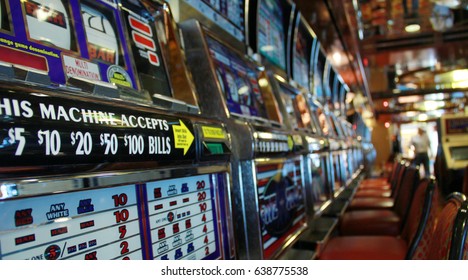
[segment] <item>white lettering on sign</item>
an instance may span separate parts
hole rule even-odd
[[[129,115],[123,114],[119,115],[113,112],[109,112],[82,108],[43,103],[33,104],[30,101],[6,98],[0,98],[0,115],[14,117],[31,118],[38,114],[42,120],[47,120],[93,124],[134,128],[139,128],[153,130],[170,131],[170,126],[167,120],[156,118],[133,115]]]
[[[79,77],[94,80],[100,81],[101,79],[99,68],[97,64],[80,59],[64,55],[63,56],[63,60],[65,67],[65,71],[68,77]]]
[[[20,100],[4,98],[0,100],[0,114],[3,115],[19,117],[31,118],[34,114],[29,101],[24,100]]]

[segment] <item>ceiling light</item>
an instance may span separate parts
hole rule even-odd
[[[409,24],[405,26],[405,31],[409,33],[412,33],[420,31],[420,27],[421,28],[419,24]]]
[[[428,116],[427,115],[423,113],[423,114],[418,115],[418,121],[426,121],[428,120]]]
[[[427,111],[433,111],[439,108],[444,106],[445,104],[445,102],[441,101],[425,101],[423,102],[423,106],[426,112]]]
[[[425,101],[426,100],[441,101],[445,99],[446,98],[444,93],[435,93],[433,94],[428,94],[424,96]]]
[[[414,103],[419,101],[423,98],[422,97],[417,95],[413,95],[411,96],[402,96],[397,99],[399,103]]]
[[[468,70],[466,69],[460,69],[452,71],[452,76],[453,76],[452,80],[455,82],[459,81],[463,81],[467,80],[468,74]]]
[[[263,78],[261,78],[258,80],[258,84],[262,87],[264,87],[268,86],[269,83],[268,83],[267,79]]]
[[[461,2],[460,0],[431,0],[436,4],[441,6],[445,6],[449,8],[458,8],[456,7],[460,6]]]
[[[340,53],[341,52],[335,51],[332,56],[333,59],[336,65],[341,65],[342,61],[342,57]]]
[[[468,80],[464,80],[466,81],[462,81],[454,82],[451,84],[452,88],[467,88],[468,86]]]

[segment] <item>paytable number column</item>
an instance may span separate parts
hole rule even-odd
[[[209,244],[208,232],[208,228],[206,224],[207,220],[206,216],[207,204],[205,200],[206,200],[206,195],[205,186],[206,184],[204,180],[200,180],[202,181],[197,181],[198,199],[201,214],[202,212],[203,214],[201,220],[203,223],[203,232],[205,235],[204,241],[203,241],[206,247],[205,248],[205,256],[208,256],[210,253],[208,244]]]
[[[121,240],[120,245],[120,252],[121,256],[127,254],[129,251],[129,246],[128,242],[124,240],[127,233],[127,229],[125,224],[118,226],[119,240]],[[118,210],[113,213],[114,215],[116,224],[123,223],[127,221],[129,217],[129,213],[128,209],[123,208],[123,209]],[[123,193],[111,196],[114,202],[114,207],[122,207],[126,205],[128,201],[127,194]],[[125,256],[122,260],[130,260],[129,256]]]

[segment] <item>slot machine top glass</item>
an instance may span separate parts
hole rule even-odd
[[[284,22],[287,11],[284,6],[281,0],[260,0],[258,4],[257,21],[257,28],[258,52],[275,65],[284,71],[287,71],[286,45],[285,45],[287,33]]]
[[[252,119],[261,119],[281,123],[282,119],[278,111],[277,104],[272,95],[271,89],[266,78],[266,75],[262,69],[252,61],[248,59],[216,38],[213,34],[206,31],[205,36],[208,49],[216,73],[216,77],[224,96],[226,105],[230,113],[236,116]]]
[[[42,86],[59,86],[61,90],[73,94],[82,94],[108,98],[114,98],[166,108],[172,108],[167,102],[185,103],[186,107],[180,110],[197,113],[197,102],[190,79],[184,65],[184,60],[171,18],[170,11],[161,4],[146,0],[132,1],[100,0],[96,1],[82,0],[42,0],[12,1],[2,0],[2,24],[0,32],[0,59],[6,67],[18,68],[43,75]],[[21,79],[17,74],[11,74],[11,79]]]
[[[296,18],[296,22],[294,32],[292,50],[292,78],[302,87],[309,91],[311,90],[310,81],[310,75],[311,71],[310,67],[312,46],[317,39],[314,33],[311,28],[299,12]]]

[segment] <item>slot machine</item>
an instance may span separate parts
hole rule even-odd
[[[295,5],[292,1],[284,0],[260,0],[258,1],[249,1],[248,13],[249,23],[249,35],[247,44],[253,58],[259,61],[265,68],[270,83],[286,126],[289,130],[299,132],[305,144],[312,143],[309,147],[316,147],[320,140],[307,136],[318,133],[313,125],[306,99],[307,89],[299,85],[291,78],[290,57],[292,29],[292,25],[296,9]],[[311,173],[308,167],[309,163],[307,157],[308,153],[304,149],[306,177],[306,193],[312,192],[310,189]],[[307,206],[309,218],[313,216],[313,210],[312,203],[307,202]],[[311,41],[308,47],[304,41],[303,53],[310,49]],[[324,196],[319,195],[314,198],[323,197]]]
[[[328,63],[324,51],[322,50],[320,42],[317,41],[312,48],[311,57],[311,81],[312,93],[309,97],[309,102],[313,118],[317,124],[321,135],[325,138],[328,143],[327,160],[329,183],[333,199],[326,209],[325,208],[322,215],[334,217],[341,216],[344,212],[348,204],[347,199],[341,199],[340,195],[347,194],[347,192],[342,194],[345,186],[344,169],[341,157],[343,142],[338,137],[339,133],[338,129],[335,125],[335,120],[334,115],[330,108],[328,101],[327,94],[331,96],[331,90],[328,85],[329,75],[325,73],[330,69],[327,66]]]
[[[262,63],[270,74],[270,80],[284,119],[288,128],[301,134],[308,151],[303,154],[306,180],[306,199],[308,215],[308,230],[300,237],[298,243],[305,238],[316,241],[325,239],[331,232],[336,225],[338,219],[322,217],[321,213],[331,202],[332,194],[329,187],[328,170],[328,141],[320,135],[311,113],[307,98],[310,93],[310,67],[311,49],[317,42],[317,38],[312,30],[296,10],[293,1],[269,1],[250,1],[249,12],[249,46],[258,60]],[[294,244],[294,249],[306,249],[315,253],[315,248],[310,246],[306,247]]]
[[[347,186],[356,181],[356,180],[360,174],[360,169],[356,156],[356,151],[359,145],[354,132],[352,124],[348,121],[347,117],[346,100],[346,96],[350,90],[347,84],[345,83],[340,75],[337,75],[337,78],[335,82],[336,88],[336,94],[333,95],[333,104],[335,115],[339,116],[339,119],[346,142],[348,147],[347,152],[347,161],[348,177]]]
[[[443,192],[447,193],[455,191],[463,191],[462,184],[463,180],[463,176],[468,176],[463,172],[468,163],[468,116],[465,114],[449,114],[441,116],[438,126],[439,130],[439,144],[436,161],[434,167],[436,176],[443,187]]]
[[[230,135],[223,123],[201,115],[193,84],[185,67],[184,57],[170,11],[164,3],[142,0],[137,1],[15,0],[2,0],[2,24],[0,32],[0,86],[2,94],[0,105],[1,166],[0,205],[0,259],[74,259],[81,260],[104,259],[230,259],[236,256],[231,212],[229,162],[231,151]]]
[[[184,40],[185,49],[199,95],[202,112],[223,121],[232,133],[233,153],[231,162],[232,166],[233,193],[235,204],[237,251],[240,259],[304,259],[312,257],[310,252],[294,250],[291,245],[294,241],[306,228],[307,218],[304,189],[303,159],[301,155],[304,149],[301,136],[287,129],[279,108],[268,75],[264,67],[247,56],[244,41],[241,48],[237,48],[238,43],[229,41],[235,36],[225,36],[205,23],[204,19],[180,22]],[[244,10],[237,16],[244,17]]]

